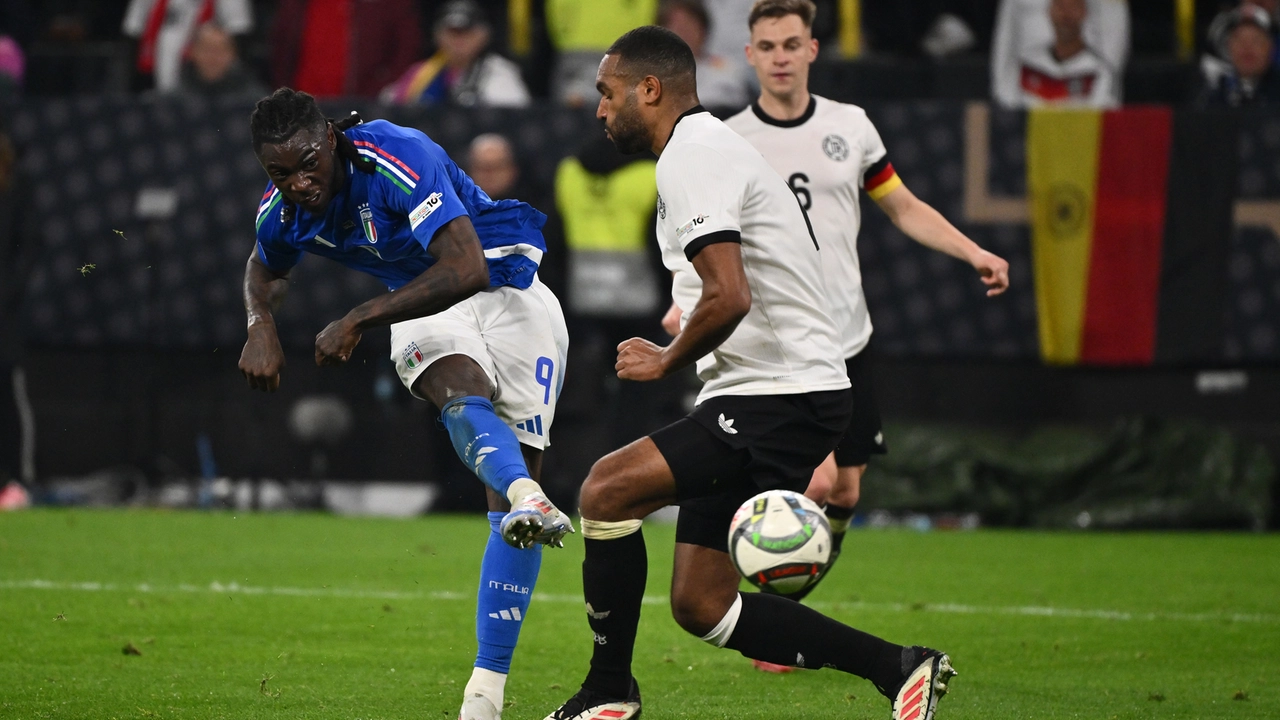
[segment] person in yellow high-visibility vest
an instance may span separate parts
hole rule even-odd
[[[648,155],[622,155],[602,132],[560,163],[555,176],[555,196],[567,252],[566,312],[574,341],[575,384],[584,381],[604,383],[592,393],[604,397],[604,420],[610,427],[611,440],[624,443],[642,435],[652,424],[647,418],[656,400],[652,391],[640,393],[633,383],[618,383],[611,370],[616,344],[633,336],[661,336],[659,320],[665,286],[660,287],[656,260],[651,254],[657,209],[656,162]]]
[[[546,31],[557,54],[551,82],[551,95],[558,102],[573,107],[593,104],[599,99],[595,87],[596,70],[604,51],[619,34],[636,27],[655,22],[658,0],[545,0]]]

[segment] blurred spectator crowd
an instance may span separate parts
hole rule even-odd
[[[756,98],[758,83],[744,56],[752,0],[0,0],[0,437],[18,437],[8,388],[19,388],[20,337],[13,321],[39,233],[33,226],[23,183],[13,180],[15,150],[5,139],[3,107],[30,97],[114,94],[260,95],[285,84],[323,98],[367,98],[394,105],[518,108],[541,102],[588,109],[596,104],[595,75],[603,50],[628,29],[657,22],[685,39],[696,57],[699,95],[714,110],[738,110]],[[1280,0],[818,0],[813,30],[821,52],[809,78],[813,91],[842,100],[983,99],[1011,109],[1051,106],[1110,108],[1129,102],[1187,103],[1211,108],[1280,105]],[[655,164],[652,156],[621,156],[599,132],[565,150],[550,186],[528,179],[510,139],[497,134],[479,134],[459,161],[492,198],[521,197],[551,216],[545,233],[554,251],[540,273],[564,300],[573,337],[576,392],[565,393],[602,406],[609,447],[621,445],[653,425],[647,418],[680,401],[619,383],[610,371],[617,341],[637,335],[660,341],[667,274],[654,250]],[[0,444],[0,476],[20,453]]]
[[[751,0],[5,0],[0,3],[0,97],[63,95],[102,92],[258,93],[286,84],[321,96],[376,97],[387,103],[517,107],[544,99],[574,107],[595,103],[594,75],[602,50],[625,30],[657,22],[677,32],[696,51],[701,99],[710,107],[742,107],[757,89],[743,55]],[[819,0],[813,34],[821,41],[824,66],[851,65],[853,75],[834,70],[835,83],[857,76],[859,66],[880,78],[856,85],[859,90],[897,98],[930,97],[940,83],[918,82],[921,69],[946,65],[951,95],[987,95],[1003,106],[1019,108],[1051,104],[1114,108],[1127,100],[1126,88],[1137,101],[1194,102],[1212,107],[1270,104],[1280,99],[1276,69],[1278,0],[885,0]],[[953,84],[957,71],[969,80]]]

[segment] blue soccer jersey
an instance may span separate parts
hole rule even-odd
[[[442,148],[421,132],[379,119],[344,131],[362,155],[376,162],[374,174],[357,170],[351,162],[339,156],[335,161],[346,163],[346,180],[322,215],[312,215],[299,207],[286,222],[282,210],[283,197],[274,184],[268,185],[257,214],[257,256],[270,269],[281,274],[295,265],[304,251],[329,258],[378,278],[392,291],[408,283],[436,262],[426,250],[439,228],[459,216],[469,216],[482,245],[489,268],[491,286],[529,288],[546,247],[541,231],[547,216],[520,200],[492,200],[449,158]]]

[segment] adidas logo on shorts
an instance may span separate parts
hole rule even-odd
[[[540,415],[532,418],[516,423],[515,428],[540,436],[544,434],[542,421]]]

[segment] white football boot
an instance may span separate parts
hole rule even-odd
[[[568,515],[560,511],[540,491],[529,495],[513,506],[500,523],[500,532],[505,542],[517,548],[528,548],[536,544],[550,545],[556,547],[563,547],[562,538],[568,533],[576,532]]]
[[[457,720],[501,720],[501,711],[494,707],[493,703],[486,696],[474,694],[465,699]]]
[[[949,680],[958,674],[952,667],[949,656],[941,651],[915,646],[904,650],[904,666],[910,670],[906,653],[914,653],[918,662],[908,675],[893,697],[891,720],[933,720],[938,700],[947,693]]]

